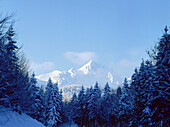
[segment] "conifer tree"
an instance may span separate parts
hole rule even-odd
[[[140,83],[142,87],[142,89],[140,93],[141,97],[140,101],[141,107],[140,105],[140,110],[139,110],[141,115],[139,117],[139,125],[152,126],[152,124],[150,105],[148,102],[152,97],[153,99],[153,84],[155,76],[153,69],[153,67],[152,62],[147,60],[145,63],[144,68],[144,70],[142,72],[143,78],[141,78]]]
[[[87,88],[86,91],[84,99],[85,105],[84,103],[85,108],[84,106],[84,113],[85,111],[84,116],[86,119],[84,119],[85,126],[88,126],[89,120],[89,115],[88,117],[89,111],[88,107],[90,98],[92,93],[91,92],[92,87],[91,89]]]
[[[46,89],[46,95],[45,93],[46,100],[47,102],[45,106],[46,106],[46,110],[45,114],[46,118],[45,116],[46,123],[45,123],[47,127],[56,127],[60,124],[59,123],[63,122],[60,120],[62,119],[61,116],[61,97],[59,93],[58,86],[58,84],[57,83],[53,85],[52,81],[50,80],[52,79],[49,79]]]
[[[25,112],[30,106],[28,102],[30,95],[28,91],[29,85],[29,79],[28,72],[28,68],[23,71],[24,65],[20,63],[21,59],[18,55],[18,48],[16,45],[17,42],[16,42],[14,38],[15,36],[15,32],[13,29],[13,24],[12,24],[8,23],[11,22],[8,20],[12,17],[10,16],[0,20],[0,105],[2,105],[7,108],[9,108],[20,113],[21,113],[21,110]],[[25,62],[23,61],[22,61],[23,63]]]
[[[74,93],[69,104],[70,105],[70,109],[69,114],[71,118],[70,120],[72,120],[76,123],[78,123],[78,117],[79,119],[77,110],[78,102],[78,98],[76,94],[77,93]]]
[[[106,123],[108,127],[109,126],[112,126],[110,125],[111,121],[110,123],[111,118],[110,120],[112,113],[112,108],[113,108],[111,95],[110,92],[111,92],[110,87],[108,83],[106,83],[104,90],[104,94],[102,98],[101,109],[101,118],[103,122],[101,123]]]
[[[88,107],[89,111],[89,120],[91,124],[92,122],[92,126],[96,126],[98,122],[99,123],[100,122],[101,110],[100,112],[101,102],[101,91],[99,87],[97,81],[92,92],[91,98],[90,98]]]
[[[3,71],[4,69],[4,76],[6,81],[3,81],[7,83],[6,86],[7,86],[6,89],[5,93],[7,92],[8,97],[10,101],[10,105],[13,111],[21,112],[19,101],[19,99],[18,94],[16,94],[18,91],[17,87],[19,78],[18,80],[17,76],[19,75],[20,71],[19,65],[18,62],[19,60],[16,55],[16,52],[18,48],[16,45],[16,40],[15,42],[13,38],[15,34],[15,33],[13,29],[13,25],[11,25],[6,33],[7,42],[4,47],[6,52],[4,56],[5,59],[4,64],[5,65]]]
[[[152,117],[153,125],[156,126],[170,126],[169,123],[170,123],[169,118],[170,110],[170,77],[169,79],[170,75],[170,33],[169,35],[168,30],[167,25],[164,30],[166,31],[158,43],[157,47],[156,48],[157,50],[156,55],[154,58],[155,62],[154,71],[156,76],[155,77],[153,85],[154,86],[153,91],[153,98],[149,100],[150,106],[150,108],[152,112]]]
[[[78,95],[78,106],[77,104],[78,108],[77,106],[77,112],[79,116],[78,115],[79,119],[78,122],[79,120],[79,125],[82,126],[84,125],[85,113],[85,95],[84,88],[83,85]]]
[[[121,87],[118,87],[117,89],[117,93],[116,91],[118,99],[120,99],[120,97],[122,93]]]
[[[30,108],[32,103],[31,102],[32,100],[31,95],[31,91],[29,90],[30,88],[30,78],[28,72],[25,74],[22,72],[20,74],[20,79],[18,83],[18,87],[17,88],[19,92],[17,93],[19,96],[19,102],[21,109],[24,113],[29,114],[30,112]]]
[[[39,88],[39,89],[37,98],[39,103],[37,103],[37,108],[38,106],[37,113],[38,111],[37,116],[37,120],[43,123],[44,119],[45,103],[44,100],[44,91],[42,87]]]
[[[59,90],[58,88],[59,93],[59,97],[60,105],[61,109],[60,107],[60,114],[62,123],[65,122],[65,118],[66,120],[68,116],[66,116],[66,114],[64,110],[63,96],[62,93],[63,93],[62,89]],[[57,85],[58,87],[58,82]]]
[[[45,89],[45,104],[44,119],[44,125],[48,126],[46,125],[48,125],[48,121],[50,113],[50,109],[49,105],[51,105],[52,101],[52,94],[53,84],[51,80],[51,78],[49,78],[47,85]]]
[[[135,116],[135,109],[137,109],[138,108],[136,102],[135,104],[136,97],[137,99],[136,95],[138,90],[136,89],[138,89],[139,79],[139,73],[137,68],[135,68],[135,71],[131,78],[130,88],[131,94],[132,104],[133,106],[132,107],[133,113],[132,111],[132,116],[129,121],[130,121],[129,124],[129,126],[133,126],[137,124],[137,122],[136,124],[137,120]]]
[[[6,80],[5,74],[5,70],[6,70],[8,69],[4,67],[6,66],[5,63],[5,43],[6,39],[5,38],[5,29],[4,31],[5,24],[8,20],[8,18],[4,18],[0,19],[0,105],[2,105],[6,107],[9,107],[10,104],[9,99],[7,92],[7,88],[9,84],[8,83]]]
[[[37,82],[37,81],[35,77],[35,76],[34,72],[31,76],[30,81],[30,85],[31,85],[29,89],[31,94],[31,101],[30,99],[31,103],[30,112],[29,114],[32,118],[37,119],[38,119],[38,111],[39,107],[38,106],[40,102],[39,101],[39,94],[38,96],[39,88],[36,86]]]
[[[127,79],[125,77],[124,84],[122,94],[119,101],[119,112],[118,116],[119,122],[120,123],[119,126],[128,126],[129,122],[129,120],[132,116],[132,100],[131,95],[130,91],[131,92],[129,87]]]

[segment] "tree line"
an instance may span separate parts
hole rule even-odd
[[[1,15],[0,24],[0,107],[15,111],[20,114],[24,113],[41,122],[48,127],[56,127],[60,124],[70,121],[73,121],[80,126],[94,127],[99,126],[153,126],[158,127],[169,126],[170,103],[170,35],[167,26],[165,27],[163,35],[155,46],[151,51],[148,51],[149,59],[147,60],[142,60],[140,67],[135,69],[130,81],[125,78],[122,89],[120,86],[116,91],[112,91],[108,83],[106,84],[104,89],[100,89],[97,81],[94,87],[88,88],[85,90],[83,86],[78,95],[74,94],[69,102],[62,102],[62,90],[59,90],[57,83],[53,84],[50,78],[45,88],[39,87],[37,86],[37,82],[34,73],[30,76],[26,59],[20,54],[19,48],[16,44],[15,33],[13,29],[13,24],[9,15],[3,19]]]

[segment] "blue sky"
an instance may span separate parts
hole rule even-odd
[[[74,67],[79,67],[83,64],[92,59],[101,64],[109,67],[113,69],[115,73],[119,73],[123,76],[129,77],[133,72],[135,66],[138,66],[142,58],[147,58],[146,50],[151,48],[154,44],[161,37],[165,25],[170,25],[170,0],[94,0],[0,0],[0,12],[4,14],[15,13],[14,19],[16,20],[15,26],[18,36],[18,44],[23,45],[23,49],[33,68],[37,74],[39,74],[51,71],[55,69],[60,70],[65,70]]]

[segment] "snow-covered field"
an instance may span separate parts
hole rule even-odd
[[[9,111],[3,108],[4,109],[0,109],[0,127],[44,127],[44,125],[34,119],[33,119],[30,117],[24,114],[21,115],[15,112]]]

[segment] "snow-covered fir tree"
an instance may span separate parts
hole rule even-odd
[[[109,121],[111,120],[110,117],[111,119],[113,105],[112,104],[111,91],[110,87],[108,83],[107,82],[104,89],[104,93],[102,98],[101,109],[101,115],[102,123],[107,123],[107,126],[111,126],[111,122]]]
[[[45,95],[44,97],[44,91],[42,87],[40,87],[38,93],[37,98],[39,103],[37,103],[37,108],[38,106],[37,113],[37,120],[43,123],[44,119],[45,103],[44,99]]]
[[[3,92],[8,95],[8,98],[10,102],[10,107],[14,110],[18,112],[21,112],[19,101],[19,96],[15,93],[19,92],[17,88],[19,84],[18,83],[19,78],[17,76],[19,75],[20,71],[19,65],[18,62],[19,60],[16,55],[16,52],[18,48],[16,45],[16,40],[15,42],[13,38],[15,34],[15,33],[13,29],[13,25],[11,25],[6,33],[7,42],[4,47],[6,52],[4,56],[5,60],[2,62],[4,62],[4,66],[3,68],[4,74],[3,74],[5,81],[2,82],[4,82],[6,87],[6,91]]]
[[[119,109],[119,102],[122,92],[121,87],[118,87],[116,91],[116,94],[114,91],[111,95],[112,101],[111,100],[112,110],[110,120],[111,124],[115,126],[117,122],[118,115]]]
[[[78,100],[77,109],[78,119],[79,123],[77,123],[81,126],[85,125],[84,124],[85,114],[85,93],[83,85],[78,95]]]
[[[45,107],[46,107],[45,116],[45,121],[46,121],[45,125],[48,127],[57,127],[61,121],[61,97],[59,93],[58,86],[58,84],[54,84],[53,86],[53,84],[51,80],[52,79],[49,79],[46,89],[45,96],[46,100],[44,101],[47,101]]]
[[[92,92],[91,93],[92,89],[92,86],[91,88],[87,88],[86,91],[84,99],[84,107],[85,105],[84,110],[84,117],[87,119],[84,119],[85,126],[88,126],[89,122],[89,118],[88,113],[89,115],[89,109],[88,108],[89,102]]]
[[[37,119],[38,119],[38,112],[37,112],[39,108],[38,106],[40,102],[39,101],[38,95],[39,89],[40,88],[36,86],[37,82],[36,77],[35,79],[35,75],[34,72],[31,76],[30,81],[30,85],[31,85],[29,89],[31,94],[31,101],[30,99],[31,103],[30,112],[29,114],[32,118]]]
[[[144,83],[146,79],[147,81],[148,76],[147,78],[145,72],[145,67],[144,60],[143,60],[139,69],[138,76],[138,80],[135,81],[136,83],[135,91],[134,98],[135,96],[134,101],[135,106],[134,109],[134,114],[135,114],[137,115],[133,115],[133,125],[138,126],[140,126],[140,122],[139,122],[141,118],[142,112],[144,108],[145,107],[143,102],[142,101],[143,97],[142,92],[144,89]]]
[[[139,82],[143,84],[142,86],[141,97],[141,102],[143,106],[141,106],[141,116],[139,117],[140,119],[139,121],[140,125],[150,126],[154,125],[152,123],[151,115],[151,112],[149,111],[151,111],[149,107],[150,107],[150,103],[148,103],[148,99],[149,101],[152,97],[153,99],[153,84],[155,76],[155,74],[153,70],[153,67],[152,62],[147,60],[145,63],[145,67],[144,67],[145,69],[143,71],[143,79]]]
[[[74,93],[69,104],[69,110],[70,108],[69,113],[70,118],[69,118],[71,122],[72,120],[76,123],[78,123],[78,115],[77,110],[78,98],[76,94],[77,93]]]
[[[137,97],[136,97],[139,81],[138,70],[139,69],[135,68],[135,71],[131,78],[130,88],[132,101],[133,108],[132,106],[133,113],[132,111],[132,116],[135,116],[135,109],[137,109],[138,108],[136,103],[135,102],[135,101]],[[129,121],[130,121],[129,124],[131,126],[135,124],[136,124],[137,120],[136,117],[131,117]]]
[[[31,104],[29,108],[30,109],[29,113],[27,113],[28,115],[37,120],[43,122],[44,117],[43,116],[43,115],[45,108],[44,96],[44,92],[41,86],[41,88],[39,87],[37,87],[37,78],[36,80],[34,72],[31,76],[30,81],[30,89],[29,87],[30,99],[31,99],[30,102]]]
[[[21,72],[20,75],[17,76],[20,77],[20,81],[19,79],[17,90],[18,90],[17,94],[19,95],[19,103],[22,111],[27,114],[28,113],[29,115],[30,111],[30,108],[32,103],[31,102],[32,100],[31,95],[31,91],[29,90],[30,86],[30,78],[28,72],[25,73]]]
[[[128,120],[132,117],[132,106],[133,108],[131,95],[130,91],[131,93],[127,79],[126,77],[123,84],[124,86],[123,85],[122,95],[120,96],[119,105],[119,112],[118,116],[119,122],[119,126],[128,126],[129,122]]]
[[[6,107],[9,107],[10,103],[10,101],[8,97],[8,93],[7,92],[9,84],[6,78],[6,76],[7,76],[5,72],[8,70],[5,59],[6,53],[5,45],[6,41],[7,40],[5,36],[6,35],[5,33],[5,29],[4,31],[5,24],[8,20],[8,18],[4,18],[0,19],[0,105],[2,105]]]
[[[52,104],[52,94],[53,84],[51,78],[49,78],[47,85],[45,88],[45,105],[44,118],[44,125],[46,125],[47,127],[48,123],[47,121],[48,117],[49,113],[50,114],[49,110],[50,110],[49,106],[51,102]]]
[[[101,110],[100,112],[101,102],[101,91],[99,87],[97,81],[92,92],[91,97],[89,101],[88,110],[89,108],[89,115],[88,113],[90,124],[91,122],[91,126],[95,126],[100,122]]]
[[[157,48],[156,46],[157,51],[155,56],[154,59],[156,62],[154,67],[155,77],[153,85],[154,86],[153,91],[153,99],[152,97],[149,101],[150,105],[149,109],[151,109],[152,116],[153,126],[170,126],[169,114],[170,114],[170,92],[170,33],[169,35],[167,25],[164,30],[166,31],[158,43]]]

